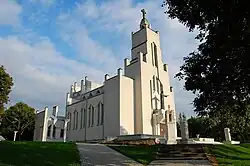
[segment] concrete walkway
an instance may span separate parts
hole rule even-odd
[[[81,159],[81,166],[142,166],[142,164],[140,164],[133,160],[121,154],[110,148],[105,145],[99,144],[93,144],[77,143],[77,146],[80,153]],[[157,160],[152,162],[148,165],[155,166],[211,166],[212,164],[208,163],[210,162],[206,160]]]
[[[212,166],[212,164],[207,160],[156,160],[152,162],[149,164],[152,166]]]
[[[93,144],[77,143],[77,146],[80,153],[81,159],[81,166],[140,166],[142,165],[129,158],[104,145],[100,144]]]

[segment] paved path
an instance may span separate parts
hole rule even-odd
[[[78,148],[80,153],[81,158],[81,162],[82,162],[81,166],[140,166],[142,165],[129,158],[104,145],[100,144],[93,144],[77,143]]]
[[[142,165],[131,159],[102,144],[93,144],[77,143],[81,158],[81,166],[142,166]],[[156,160],[149,164],[152,166],[211,166],[211,164],[206,160]]]
[[[206,160],[156,160],[152,162],[149,164],[152,166],[209,166],[213,165],[208,161]]]

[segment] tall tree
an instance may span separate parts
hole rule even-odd
[[[17,134],[19,139],[22,139],[22,135],[26,132],[33,132],[34,128],[35,120],[35,109],[31,107],[24,103],[20,102],[19,102],[7,109],[4,114],[1,127],[3,134],[5,137],[11,139],[15,130],[19,132]],[[30,138],[31,140],[33,139],[31,138]]]
[[[180,72],[176,76],[180,79],[185,79],[185,89],[196,94],[196,97],[193,102],[195,107],[195,112],[199,115],[206,115],[212,110],[220,111],[221,110],[216,108],[227,107],[231,107],[230,111],[236,111],[243,116],[247,114],[247,108],[250,102],[250,60],[249,56],[250,52],[250,14],[247,1],[241,0],[212,0],[208,1],[192,0],[165,0],[163,6],[167,7],[166,12],[170,18],[178,20],[192,31],[196,28],[199,32],[196,38],[200,43],[196,51],[193,52],[184,58],[184,63],[180,68]]]
[[[12,78],[5,70],[4,66],[0,66],[0,125],[1,123],[2,118],[4,111],[4,104],[8,104],[7,103],[9,100],[9,95],[11,91],[11,87],[13,86],[13,82]]]

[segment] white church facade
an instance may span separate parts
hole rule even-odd
[[[170,142],[175,141],[177,137],[176,114],[173,89],[170,84],[169,77],[168,65],[163,63],[160,44],[160,33],[151,29],[148,21],[145,17],[146,12],[142,9],[143,17],[140,24],[140,29],[136,32],[132,32],[132,40],[131,59],[124,59],[124,69],[119,68],[116,75],[111,77],[106,73],[103,84],[99,85],[92,82],[86,77],[80,84],[74,83],[66,97],[66,111],[65,115],[69,122],[67,126],[67,140],[72,141],[99,140],[122,135],[133,135],[138,134],[157,135],[164,136]]]

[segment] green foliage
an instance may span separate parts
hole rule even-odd
[[[2,66],[0,66],[0,108],[2,112],[4,105],[5,104],[8,102],[9,98],[9,93],[11,92],[11,88],[13,85],[13,81],[11,76],[6,72],[4,67]]]
[[[236,111],[243,116],[246,114],[248,106],[250,102],[250,76],[250,67],[249,69],[250,60],[249,56],[250,52],[250,26],[250,15],[247,1],[242,0],[228,1],[224,0],[220,1],[214,0],[209,1],[191,0],[165,0],[163,6],[168,7],[166,12],[170,18],[178,20],[192,31],[196,28],[199,32],[196,38],[201,42],[196,51],[193,52],[184,58],[184,63],[180,68],[181,71],[175,76],[185,80],[185,89],[196,94],[196,98],[194,100],[195,112],[199,115],[206,115],[212,110],[221,111],[216,108],[226,107],[230,107],[232,111]]]
[[[4,142],[0,142],[0,165],[10,166],[80,166],[80,157],[76,146],[74,143],[54,142],[17,142],[19,141],[14,142],[2,141]]]
[[[31,107],[24,103],[20,102],[19,102],[5,111],[2,121],[1,130],[3,134],[6,138],[12,139],[14,131],[18,131],[17,135],[19,136],[19,139],[22,139],[23,134],[28,132],[28,133],[32,132],[33,133],[35,122],[35,109]],[[29,140],[32,140],[32,138],[29,138]]]
[[[218,161],[219,165],[230,165],[245,166],[249,166],[250,164],[249,159],[250,161],[250,144],[233,145],[229,145],[206,145],[206,152],[215,156],[217,161]]]

